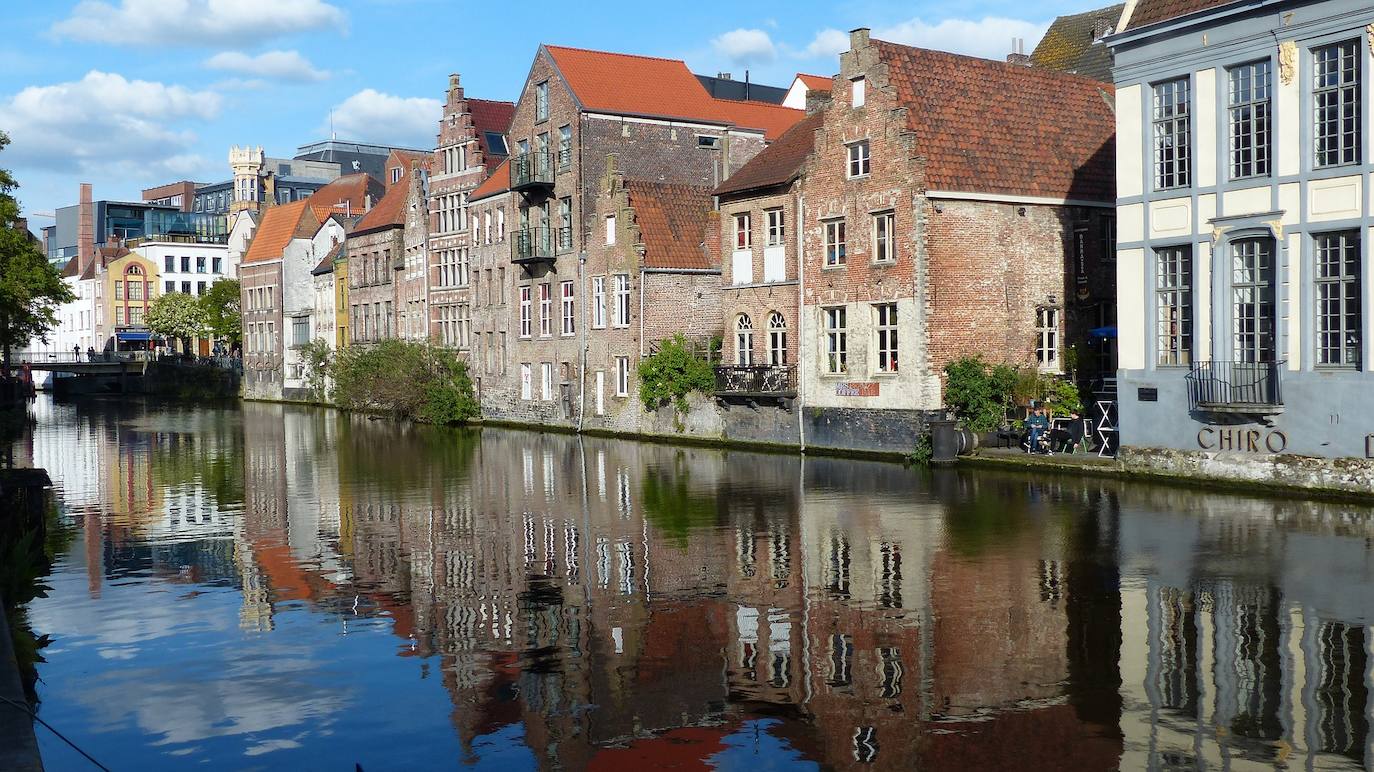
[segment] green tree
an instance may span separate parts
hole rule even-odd
[[[709,394],[715,387],[714,369],[709,361],[698,356],[691,350],[689,342],[679,333],[672,338],[664,340],[656,353],[644,359],[638,366],[640,396],[646,410],[653,410],[671,402],[680,413],[688,410],[687,395],[694,391]]]
[[[60,272],[49,263],[36,241],[26,229],[18,227],[19,205],[13,194],[18,185],[8,170],[0,169],[0,347],[3,351],[3,371],[9,373],[13,349],[27,345],[32,339],[47,340],[47,334],[57,323],[56,313],[60,306],[74,299],[72,292],[62,279]],[[0,130],[0,151],[10,143],[9,137]]]
[[[221,278],[213,283],[200,298],[204,319],[210,333],[217,339],[236,343],[241,340],[241,327],[240,282],[236,279]]]
[[[147,325],[153,333],[167,338],[181,340],[184,352],[190,352],[192,339],[205,336],[208,331],[201,304],[192,295],[176,292],[164,294],[154,299],[149,306],[146,318]]]

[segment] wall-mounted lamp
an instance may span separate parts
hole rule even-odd
[[[1024,217],[1026,214],[1026,208],[1023,206],[1017,208],[1017,215]]]

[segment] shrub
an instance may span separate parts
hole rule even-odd
[[[918,436],[912,452],[907,457],[910,462],[917,466],[929,466],[933,457],[932,437],[928,432]]]
[[[315,400],[323,402],[328,400],[328,382],[330,370],[333,363],[333,352],[326,340],[314,339],[302,346],[299,351],[300,355],[304,362],[304,377],[307,387]]]
[[[333,400],[338,406],[345,409],[379,412],[393,417],[446,424],[469,420],[479,413],[467,367],[452,351],[424,343],[395,340],[387,340],[369,348],[351,347],[339,350],[328,370],[334,382]]]
[[[678,334],[672,338],[663,341],[658,351],[639,364],[638,371],[640,396],[646,410],[653,410],[671,402],[679,412],[685,412],[688,408],[686,396],[693,391],[708,393],[714,389],[715,383],[714,369],[708,360],[695,355],[684,335]]]
[[[1077,386],[1070,380],[1037,372],[1031,368],[1019,368],[1001,364],[990,367],[980,356],[974,355],[950,362],[945,368],[947,404],[970,430],[977,432],[992,431],[1003,422],[1007,409],[1013,405],[1026,405],[1032,401],[1041,402],[1056,416],[1064,416],[1073,411],[1082,412],[1082,403]]]

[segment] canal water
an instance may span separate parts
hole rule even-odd
[[[1129,769],[1364,768],[1374,757],[1370,728],[1374,671],[1374,519],[1362,506],[1252,497],[1096,479],[960,470],[916,471],[886,463],[684,447],[508,430],[449,430],[396,424],[310,408],[260,404],[196,408],[93,402],[62,406],[42,398],[18,457],[51,470],[69,539],[27,616],[34,633],[51,637],[38,670],[39,715],[112,769],[624,769]],[[40,729],[45,762],[54,770],[86,768],[74,752]]]

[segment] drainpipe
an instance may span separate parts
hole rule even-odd
[[[644,287],[645,275],[643,266],[641,263],[638,273],[639,278],[638,282],[639,302],[639,354],[642,360],[646,353],[644,337]]]
[[[804,390],[804,366],[806,345],[802,318],[805,299],[805,271],[803,255],[804,235],[804,195],[799,191],[796,195],[796,206],[797,256],[799,283],[798,290],[797,342],[798,346],[797,363],[797,403],[796,408],[798,433],[800,450],[804,454],[806,450],[806,443],[803,412],[805,407]]]
[[[588,294],[584,292],[584,276],[587,254],[584,248],[578,255],[577,280],[577,291],[583,293],[581,306],[579,330],[579,390],[576,429],[579,434],[579,447],[585,409],[586,375],[587,354],[588,350],[587,331],[587,304]],[[585,459],[584,461],[584,479],[585,477]]]

